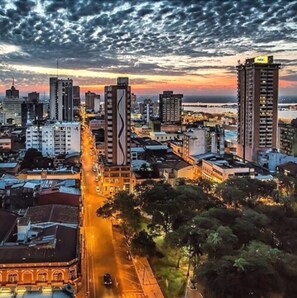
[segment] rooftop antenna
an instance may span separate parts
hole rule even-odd
[[[14,77],[12,77],[12,87],[14,87]]]
[[[59,70],[58,58],[57,60],[57,79],[58,77],[58,68]]]

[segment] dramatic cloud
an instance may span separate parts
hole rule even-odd
[[[11,76],[15,76],[22,86],[25,81],[32,80],[32,90],[37,79],[45,87],[48,82],[48,76],[56,73],[56,60],[58,59],[62,74],[76,77],[79,84],[86,85],[97,84],[123,74],[132,76],[133,80],[142,85],[159,86],[160,82],[174,86],[177,77],[186,85],[190,85],[194,89],[184,88],[188,92],[199,93],[199,85],[210,86],[219,78],[226,78],[224,85],[228,85],[230,95],[235,85],[234,67],[238,61],[255,55],[264,54],[274,55],[275,59],[283,64],[282,79],[292,81],[294,77],[290,71],[296,72],[297,42],[297,1],[281,0],[259,0],[255,1],[245,0],[211,0],[207,1],[187,0],[111,0],[20,0],[10,1],[0,0],[0,79],[3,87],[8,84]],[[288,93],[297,91],[291,83]],[[195,76],[197,81],[191,81]],[[178,88],[183,89],[181,83]]]

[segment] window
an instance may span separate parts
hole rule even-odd
[[[47,279],[47,274],[44,272],[40,273],[38,273],[38,281],[46,281]]]
[[[13,274],[9,274],[8,277],[8,281],[9,283],[13,283],[17,282],[17,274],[15,273]]]
[[[62,281],[62,273],[60,272],[55,272],[53,275],[53,280],[56,281]]]

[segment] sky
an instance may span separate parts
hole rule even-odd
[[[280,94],[284,96],[297,95],[297,1],[287,0],[159,0],[0,0],[0,95],[10,88],[13,76],[17,87],[23,95],[27,92],[36,91],[47,94],[49,87],[49,76],[57,76],[57,59],[59,64],[58,75],[62,78],[72,78],[75,85],[81,85],[81,93],[89,90],[102,93],[105,85],[114,84],[118,76],[129,76],[133,93],[145,95],[157,94],[165,90],[171,90],[188,95],[236,95],[236,65],[246,59],[260,55],[273,55],[275,62],[283,64],[280,73]]]

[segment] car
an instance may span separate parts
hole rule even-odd
[[[96,192],[99,192],[100,190],[99,186],[96,186]]]
[[[105,287],[106,286],[111,286],[113,282],[112,281],[111,275],[109,273],[105,273],[103,277]]]

